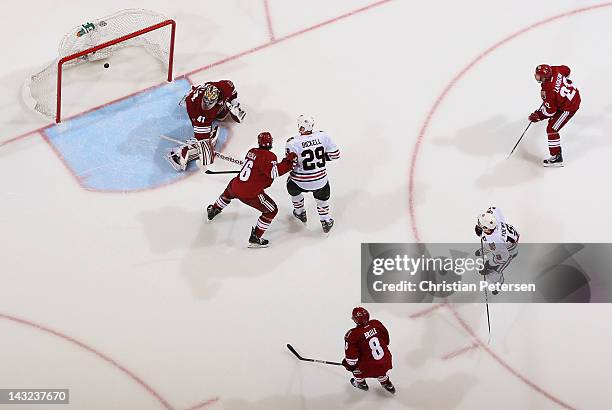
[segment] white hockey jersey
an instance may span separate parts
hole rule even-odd
[[[307,191],[313,191],[324,187],[327,183],[326,163],[340,158],[340,151],[328,134],[323,131],[314,131],[309,134],[301,134],[288,139],[286,145],[286,150],[297,154],[297,165],[291,172],[289,178],[297,185],[301,188]]]
[[[497,228],[489,235],[483,232],[482,236],[485,252],[490,254],[488,260],[492,266],[500,266],[505,264],[510,261],[510,258],[515,256],[518,250],[517,247],[520,235],[518,231],[511,225],[506,222],[504,217],[500,210],[495,207],[491,207],[486,211],[493,214],[497,222]]]

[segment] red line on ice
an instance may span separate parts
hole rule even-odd
[[[187,409],[185,410],[197,410],[219,401],[219,398],[213,398],[190,407]]]
[[[445,304],[441,303],[436,305],[435,305],[422,310],[418,311],[414,313],[409,316],[410,318],[415,319],[420,317],[425,316],[440,308],[445,306]]]
[[[263,0],[264,7],[266,18],[268,33],[270,41],[274,41],[275,38],[274,33],[271,15],[269,5],[269,1],[267,0]]]
[[[575,410],[575,407],[571,406],[549,393],[541,387],[528,379],[513,368],[492,350],[479,338],[475,332],[455,310],[449,304],[449,309],[464,329],[474,340],[478,344],[480,348],[484,349],[490,356],[509,372],[533,389],[558,405],[566,409]]]
[[[442,360],[448,360],[458,356],[465,353],[469,351],[480,347],[480,343],[475,342],[470,345],[455,351],[446,354],[441,357]]]
[[[468,64],[456,75],[451,80],[437,98],[428,113],[423,123],[416,140],[412,155],[409,172],[409,213],[412,232],[417,243],[421,241],[417,223],[414,199],[416,166],[420,149],[430,124],[443,101],[453,88],[463,77],[470,70],[482,60],[497,49],[519,36],[549,23],[582,13],[612,6],[612,1],[569,11],[553,16],[532,24],[512,34],[492,45]],[[455,310],[452,305],[448,305],[449,309],[464,328],[479,345],[495,360],[509,372],[533,389],[561,407],[568,409],[575,409],[573,407],[554,396],[515,370],[478,338],[476,333],[462,318]]]
[[[173,407],[155,390],[134,373],[113,359],[101,352],[72,337],[60,332],[28,320],[6,314],[0,313],[0,318],[8,320],[14,323],[24,325],[29,327],[57,337],[93,354],[114,367],[126,375],[143,388],[161,404],[166,409],[173,409]]]

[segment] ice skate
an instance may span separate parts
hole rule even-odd
[[[264,248],[268,247],[269,243],[268,239],[261,238],[255,235],[255,228],[252,228],[251,234],[249,240],[249,248]]]
[[[354,379],[356,378],[352,378],[351,377],[350,382],[355,388],[367,391],[369,390],[369,387],[365,381],[365,380],[360,383],[359,383]]]
[[[295,209],[293,211],[293,216],[305,224],[307,223],[307,215],[305,210],[301,213],[297,213]]]
[[[332,228],[334,224],[334,220],[330,218],[328,221],[321,221],[322,227],[325,234],[329,233]]]
[[[559,155],[554,155],[547,159],[543,160],[543,166],[546,167],[563,167],[563,158],[561,154],[557,154]]]
[[[216,216],[221,213],[221,209],[218,208],[213,205],[209,205],[207,208],[207,217],[209,221],[213,219]]]
[[[381,383],[381,385],[384,389],[392,394],[396,394],[396,390],[393,384],[389,381],[388,381],[384,383]]]

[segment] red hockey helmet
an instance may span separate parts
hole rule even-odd
[[[534,76],[537,82],[541,83],[551,78],[552,76],[552,69],[550,65],[545,64],[541,64],[536,67]]]
[[[369,321],[369,313],[365,308],[361,307],[355,307],[352,312],[352,320],[358,325],[364,325],[368,323]]]
[[[261,132],[258,136],[257,138],[259,147],[265,149],[271,149],[273,140],[272,135],[268,132]]]

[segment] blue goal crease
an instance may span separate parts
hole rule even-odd
[[[197,170],[197,164],[191,163],[185,172],[176,172],[165,159],[166,153],[177,144],[161,138],[162,135],[183,141],[193,136],[193,129],[184,107],[178,104],[192,86],[186,79],[180,79],[108,105],[49,128],[44,131],[48,140],[61,155],[72,172],[86,189],[101,191],[131,191],[148,189],[174,182]],[[228,136],[227,129],[220,127],[216,147],[222,147]]]

